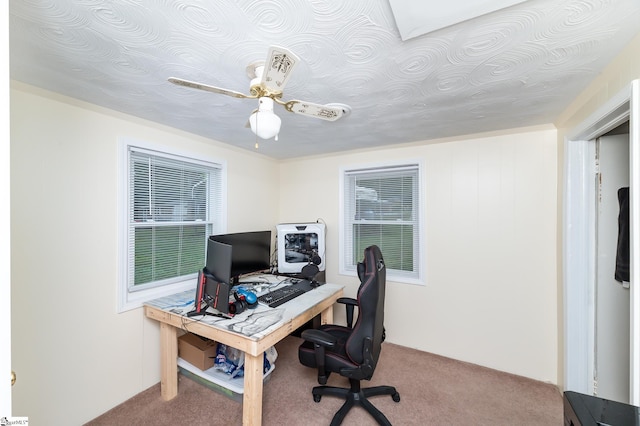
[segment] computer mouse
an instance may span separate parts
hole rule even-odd
[[[251,292],[246,292],[245,294],[244,292],[245,300],[251,305],[257,303],[257,297],[255,293]]]

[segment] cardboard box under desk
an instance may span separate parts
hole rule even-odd
[[[179,337],[178,342],[178,356],[201,370],[206,370],[214,366],[217,344],[215,341],[191,333],[187,333]]]

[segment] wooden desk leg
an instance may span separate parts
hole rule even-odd
[[[178,370],[177,361],[178,355],[177,330],[175,327],[165,323],[161,323],[160,327],[161,355],[161,395],[164,400],[169,400],[177,396],[178,388]]]
[[[330,306],[322,312],[321,313],[321,324],[333,324],[333,306]]]
[[[261,426],[262,414],[263,378],[263,360],[264,356],[262,352],[257,356],[253,356],[245,352],[244,377],[243,412],[243,426]]]

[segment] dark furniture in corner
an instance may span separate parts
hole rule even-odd
[[[374,245],[365,249],[363,262],[358,265],[358,274],[361,282],[356,299],[341,297],[337,302],[345,304],[347,311],[347,326],[326,324],[317,329],[303,330],[301,337],[305,340],[299,349],[299,360],[304,365],[318,370],[318,382],[321,386],[314,387],[312,391],[314,401],[319,402],[323,395],[339,397],[346,400],[331,422],[331,426],[340,425],[349,410],[356,404],[368,411],[381,425],[391,425],[388,419],[367,399],[373,396],[390,395],[395,402],[400,402],[400,395],[393,386],[384,386],[361,388],[361,380],[371,380],[378,361],[385,332],[383,323],[386,276],[385,264],[379,248]],[[328,377],[333,371],[349,379],[350,388],[340,388],[326,385]],[[356,324],[352,326],[354,307],[358,307]]]
[[[564,426],[640,426],[640,408],[638,407],[589,395],[571,391],[565,391],[563,400],[564,410]]]

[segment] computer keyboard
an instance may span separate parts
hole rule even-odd
[[[289,285],[289,286],[278,288],[268,293],[266,293],[258,297],[258,301],[268,305],[268,306],[273,308],[281,305],[303,294],[308,290],[302,286],[293,285]]]
[[[269,281],[242,281],[238,283],[237,282],[237,286],[242,286],[250,288],[260,286],[269,286],[274,284],[267,282]]]

